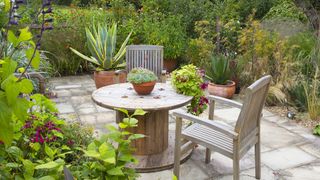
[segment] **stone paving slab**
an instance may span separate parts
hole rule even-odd
[[[263,111],[264,116],[261,123],[261,133],[262,179],[268,180],[277,179],[288,179],[307,180],[320,179],[320,138],[313,135],[310,130],[299,126],[286,118],[277,116],[266,110]],[[86,75],[82,76],[71,76],[51,79],[50,84],[54,92],[57,93],[58,98],[52,100],[57,103],[57,107],[60,113],[59,116],[69,121],[77,121],[94,127],[96,136],[102,133],[107,133],[105,126],[109,124],[116,126],[115,119],[115,111],[97,106],[91,99],[91,93],[96,89],[91,75]],[[205,165],[204,161],[205,147],[198,146],[188,161],[181,165],[181,180],[205,180],[214,179],[223,180],[232,179],[232,161],[226,157],[217,153],[213,153],[211,163]],[[234,126],[240,109],[229,107],[225,105],[216,103],[215,112],[215,120],[219,120]],[[251,148],[240,162],[241,168],[241,180],[246,179],[250,180],[254,179],[255,172],[254,167],[254,148]],[[168,180],[172,179],[172,169],[153,173],[143,173],[138,180]],[[169,111],[169,129],[175,130],[175,119]],[[200,116],[208,118],[207,110]]]
[[[266,164],[269,167],[274,170],[286,169],[296,167],[310,163],[316,160],[317,158],[304,151],[297,147],[292,146],[294,147],[287,147],[266,152],[262,153],[262,162]]]

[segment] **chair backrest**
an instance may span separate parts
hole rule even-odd
[[[240,141],[247,137],[253,131],[257,128],[260,127],[260,122],[262,110],[264,106],[269,87],[271,81],[271,77],[272,76],[268,75],[261,78],[255,82],[246,89],[245,96],[245,100],[242,107],[238,120],[235,127],[235,131],[240,134],[239,135]]]
[[[126,49],[126,63],[127,69],[126,67],[127,72],[129,72],[134,68],[138,67],[142,67],[150,70],[154,72],[158,77],[160,81],[160,79],[163,68],[163,46],[149,45],[128,45]]]

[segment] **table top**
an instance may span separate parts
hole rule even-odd
[[[138,95],[134,90],[132,84],[128,83],[121,83],[119,84],[109,85],[96,90],[92,94],[92,100],[97,104],[102,107],[112,109],[117,108],[121,108],[129,110],[134,110],[140,108],[144,110],[168,110],[178,108],[182,106],[186,105],[192,100],[193,96],[186,96],[178,93],[173,89],[171,85],[164,83],[156,83],[156,84],[151,94],[147,95]]]

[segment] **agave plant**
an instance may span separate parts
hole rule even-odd
[[[122,62],[122,58],[126,51],[126,46],[129,39],[131,35],[131,32],[122,44],[120,48],[116,54],[116,42],[117,28],[117,24],[114,23],[110,28],[106,25],[97,24],[99,25],[94,25],[90,28],[86,28],[85,31],[86,31],[87,45],[92,56],[89,57],[72,48],[70,48],[73,52],[82,58],[98,66],[97,69],[98,71],[103,70],[111,70],[120,69],[125,67],[125,62]]]
[[[206,73],[205,77],[214,83],[223,85],[228,83],[228,82],[231,78],[231,72],[229,66],[229,62],[228,58],[222,55],[213,55],[211,58],[211,62],[209,66],[207,66]]]

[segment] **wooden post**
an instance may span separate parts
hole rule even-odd
[[[130,132],[136,134],[144,134],[146,137],[139,139],[133,141],[131,145],[135,148],[134,155],[148,155],[160,153],[164,151],[168,148],[168,131],[169,127],[168,118],[168,110],[162,110],[160,111],[151,111],[147,113],[147,114],[143,116],[139,116],[135,117],[138,121],[138,127],[126,129]],[[117,112],[117,122],[119,122],[124,118],[125,114]]]

